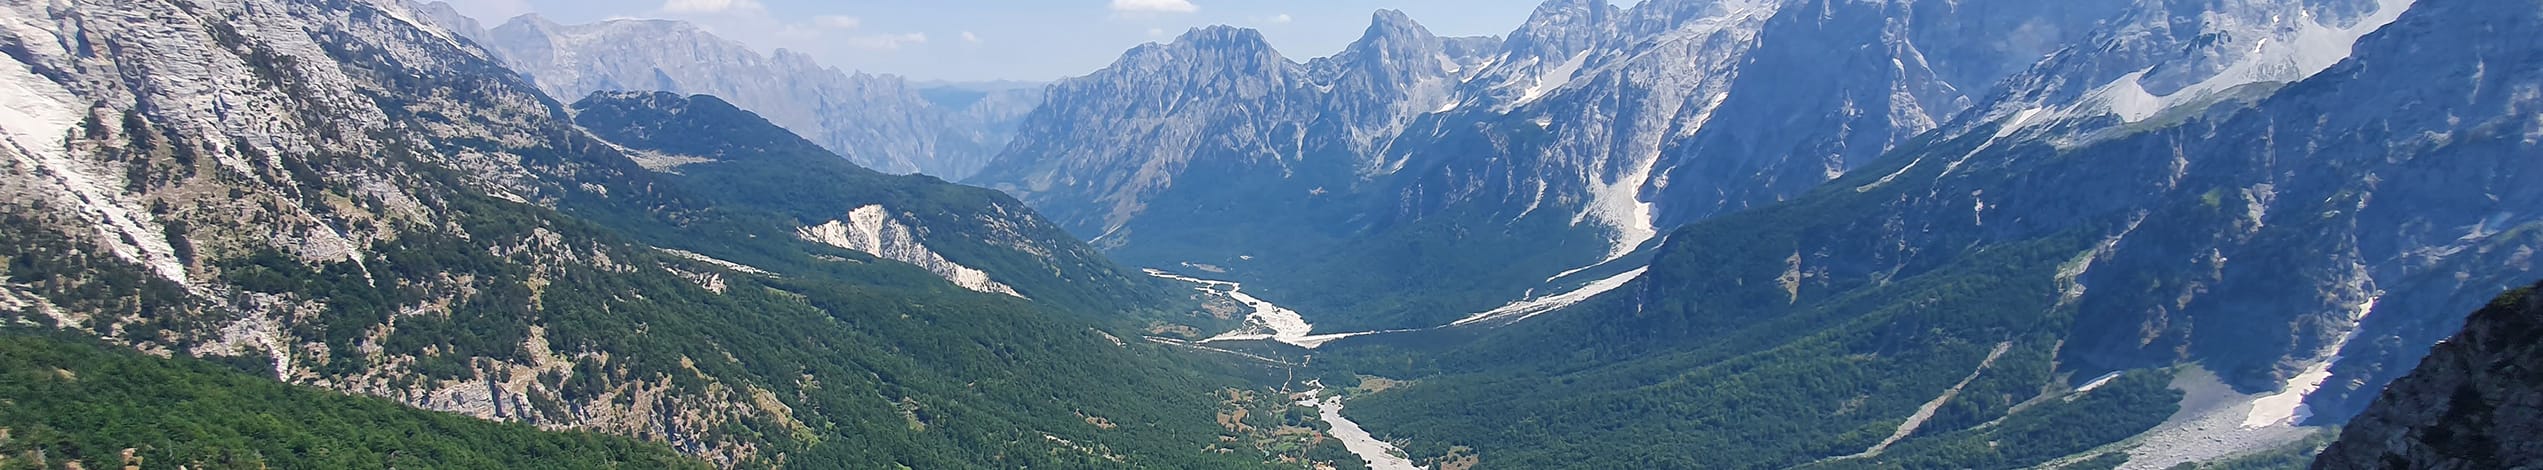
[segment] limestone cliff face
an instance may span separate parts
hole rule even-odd
[[[2472,316],[2461,334],[2433,348],[2429,356],[2408,376],[2394,382],[2314,463],[2314,469],[2393,468],[2428,469],[2478,469],[2543,468],[2543,427],[2543,341],[2543,284],[2509,293]]]

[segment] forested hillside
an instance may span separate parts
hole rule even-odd
[[[148,468],[248,469],[277,468],[547,468],[564,469],[711,468],[703,461],[677,454],[664,445],[596,433],[543,431],[527,424],[491,422],[460,415],[414,409],[392,401],[284,384],[255,375],[263,365],[250,362],[223,364],[187,358],[163,359],[69,335],[11,328],[0,333],[0,415],[0,468],[118,468],[133,464]]]
[[[1343,340],[1322,351],[1357,372],[1414,382],[1352,405],[1377,434],[1405,438],[1416,455],[1478,455],[1483,469],[1551,466],[1773,468],[1796,466],[1918,468],[2058,466],[2111,453],[2129,468],[2162,468],[2293,446],[2356,412],[2351,396],[2393,380],[2413,345],[2433,344],[2492,293],[2539,276],[2530,255],[2542,242],[2533,213],[2537,121],[2530,88],[2543,80],[2533,62],[2543,18],[2533,1],[2427,0],[2357,44],[2354,55],[2309,80],[2248,86],[2144,120],[2083,107],[2044,109],[1956,133],[1934,132],[1793,200],[1694,223],[1669,234],[1644,275],[1613,292],[1529,321],[1463,333],[1476,339],[1406,362],[1401,346],[1348,354],[1355,341],[1387,346],[1386,335]]]
[[[636,438],[727,468],[1251,468],[1279,460],[1249,439],[1218,452],[1210,447],[1258,436],[1216,424],[1228,390],[1253,388],[1224,363],[1136,337],[1151,321],[1200,318],[1192,300],[1111,264],[997,192],[867,171],[718,100],[632,94],[573,109],[542,93],[463,37],[425,26],[400,2],[271,0],[88,0],[0,6],[0,43],[15,63],[0,70],[9,98],[0,236],[0,322],[86,335],[142,352],[246,365],[273,379],[489,420]],[[72,434],[122,440],[118,420]],[[192,393],[180,382],[119,393]],[[458,455],[416,464],[503,463]]]

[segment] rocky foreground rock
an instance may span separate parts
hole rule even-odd
[[[2392,384],[2312,466],[2316,469],[2401,468],[2416,469],[2543,469],[2543,413],[2543,341],[2543,284],[2509,293],[2472,316],[2462,334],[2436,346],[2416,371]]]

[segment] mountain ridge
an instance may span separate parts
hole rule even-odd
[[[1596,445],[1598,434],[1665,436],[1667,449],[1716,449],[1710,465],[1849,468],[1899,465],[2028,466],[2117,453],[2126,468],[2161,468],[2298,443],[2315,426],[2338,423],[2357,409],[2355,394],[2392,380],[2413,347],[2437,342],[2460,312],[2534,276],[2532,218],[2517,211],[2533,193],[2510,181],[2531,172],[2531,99],[2498,92],[2543,78],[2511,63],[2543,48],[2524,31],[2542,24],[2531,4],[2429,1],[2358,43],[2357,53],[2315,75],[2248,100],[2224,100],[2157,127],[2027,127],[2021,118],[1991,122],[1965,133],[1928,133],[1850,174],[1787,202],[1686,225],[1669,236],[1642,277],[1602,296],[1447,347],[1435,363],[1396,368],[1354,363],[1359,372],[1418,383],[1356,402],[1374,433],[1410,437],[1415,455],[1441,455],[1449,445],[1512,465],[1693,465]],[[1458,417],[1482,411],[1565,417],[1551,430],[1498,429]],[[2051,431],[2019,434],[2100,399],[2136,402]],[[1321,351],[1401,352],[1382,335],[1339,340]],[[1844,397],[1854,399],[1791,402],[1762,397]],[[1779,419],[1746,425],[1760,406]],[[1995,447],[2014,438],[2067,440]],[[2464,54],[2426,55],[2434,47],[2460,47]],[[2123,393],[2092,388],[2132,380]],[[2161,397],[2169,387],[2203,398]],[[1706,431],[1669,431],[1690,422]]]
[[[718,36],[686,22],[657,19],[619,19],[579,25],[561,25],[535,14],[521,15],[489,30],[437,3],[420,6],[437,25],[473,39],[554,96],[578,97],[599,91],[662,91],[715,95],[746,107],[860,164],[892,173],[926,173],[957,180],[978,171],[1011,135],[1014,122],[1039,99],[1039,87],[1016,87],[983,92],[994,99],[959,107],[942,107],[923,96],[930,88],[893,75],[843,71],[820,63],[803,52],[779,49],[765,55],[747,45]]]
[[[0,287],[0,322],[99,338],[141,352],[249,365],[276,381],[384,398],[407,406],[552,429],[608,433],[656,443],[721,467],[1258,467],[1264,458],[1199,452],[1219,442],[1210,415],[1227,407],[1211,396],[1245,384],[1227,366],[1190,359],[1163,343],[1117,341],[1154,319],[1199,318],[1152,280],[1127,274],[1004,195],[923,176],[890,176],[864,169],[718,99],[685,102],[686,122],[663,117],[676,101],[662,94],[587,101],[578,111],[551,98],[464,36],[429,24],[430,17],[401,2],[77,0],[40,5],[0,4],[0,45],[13,59],[0,72],[8,113],[0,114],[8,260]],[[856,216],[867,205],[886,206],[901,238],[1031,298],[975,290],[927,265],[908,244],[843,247],[797,237],[798,230]],[[737,178],[763,172],[817,180],[776,191],[736,185]]]

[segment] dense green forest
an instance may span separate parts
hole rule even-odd
[[[534,324],[553,348],[580,356],[570,369],[537,378],[567,403],[604,398],[613,390],[667,383],[686,394],[728,388],[761,389],[795,412],[785,416],[743,413],[698,436],[643,436],[702,442],[748,442],[775,451],[754,464],[812,468],[851,468],[893,464],[917,468],[984,468],[1244,467],[1261,463],[1260,456],[1201,454],[1193,449],[1214,437],[1207,394],[1234,381],[1202,372],[1214,366],[1150,343],[1114,345],[1079,315],[1063,315],[1021,299],[962,290],[912,266],[886,262],[778,264],[779,275],[753,275],[643,249],[603,227],[485,198],[454,198],[471,241],[419,234],[376,245],[362,267],[342,263],[311,269],[270,256],[228,261],[224,274],[245,290],[332,301],[327,315],[299,326],[305,337],[326,337],[333,356],[318,366],[352,374],[376,365],[360,353],[359,334],[382,322],[395,322],[398,331],[382,347],[393,357],[416,357],[417,380],[469,378],[502,373],[476,367],[474,358],[519,359]],[[621,271],[571,264],[540,270],[474,247],[493,240],[528,240],[550,236],[565,246],[584,247],[620,262],[720,273],[727,281],[720,293],[661,268]],[[444,316],[394,317],[391,310],[435,294],[416,284],[374,288],[362,280],[364,270],[403,279],[472,278],[477,292]],[[851,251],[777,238],[760,243],[800,250],[794,256],[864,257]],[[574,414],[566,403],[532,401],[532,415],[562,418]],[[1140,425],[1116,430],[1094,429],[1085,416]],[[720,397],[684,397],[710,409]]]
[[[151,468],[249,469],[268,468],[709,468],[706,464],[660,445],[593,433],[543,431],[525,424],[491,422],[459,415],[418,410],[390,401],[284,384],[222,364],[187,358],[163,359],[57,332],[13,328],[0,331],[0,468],[109,468],[135,464]]]
[[[1135,339],[1134,329],[1176,311],[1153,280],[1123,273],[1074,242],[1031,222],[1029,212],[994,214],[1005,195],[921,178],[868,173],[826,153],[769,153],[790,148],[746,140],[791,137],[757,120],[756,132],[702,131],[679,141],[724,146],[737,165],[690,165],[691,176],[651,172],[606,147],[512,148],[481,140],[448,143],[482,151],[517,151],[536,164],[575,168],[562,185],[604,189],[569,192],[554,208],[507,200],[469,189],[468,177],[430,163],[434,149],[402,144],[376,156],[283,155],[261,176],[307,197],[299,201],[248,194],[245,203],[296,207],[361,231],[395,231],[340,261],[313,261],[274,250],[182,252],[230,298],[260,298],[308,306],[276,320],[288,338],[309,342],[290,352],[296,375],[365,382],[391,396],[458,383],[499,382],[530,390],[495,406],[499,415],[536,423],[593,423],[595,407],[662,414],[616,431],[739,467],[852,468],[1254,468],[1275,462],[1269,450],[1202,452],[1227,434],[1211,422],[1217,392],[1246,385],[1223,362]],[[0,311],[0,321],[82,329],[153,350],[195,351],[239,316],[80,239],[62,235],[38,203],[0,206],[0,248],[9,281],[57,307],[88,314],[62,317],[33,310]],[[1032,300],[968,291],[920,268],[793,238],[789,229],[868,203],[893,204],[949,231],[940,251],[997,272],[1044,273],[1013,280]],[[399,172],[427,219],[379,218],[387,201],[365,196],[325,176],[361,169]],[[794,181],[812,196],[746,190],[753,178],[841,176],[840,180]],[[767,270],[733,268],[652,249],[652,245],[694,250]],[[999,224],[1027,239],[1001,245],[970,230]],[[258,347],[218,361],[268,365],[274,360]],[[1012,245],[1028,242],[1063,253],[1037,258]]]
[[[2025,468],[2090,450],[2108,443],[2120,441],[2159,424],[2176,408],[2183,393],[2167,388],[2173,374],[2168,371],[2138,371],[2128,373],[2097,389],[2072,398],[2047,399],[1997,421],[1905,442],[1876,457],[1828,462],[1808,467],[1818,469],[1920,469]]]
[[[1002,192],[948,183],[925,175],[889,175],[862,168],[751,113],[710,95],[682,96],[665,93],[598,93],[573,104],[575,122],[612,143],[640,151],[704,159],[659,171],[624,169],[623,181],[594,182],[645,190],[573,195],[564,209],[659,246],[682,248],[765,268],[824,268],[823,258],[801,256],[796,229],[841,219],[860,206],[879,205],[923,230],[923,241],[932,250],[952,260],[982,270],[1040,304],[1070,311],[1102,312],[1098,319],[1111,319],[1157,303],[1164,283],[1121,268],[1058,228],[1040,220],[1030,209]],[[834,249],[823,255],[854,260],[873,260],[872,255]]]
[[[1325,351],[1331,365],[1358,373],[1414,380],[1412,385],[1356,401],[1351,410],[1382,436],[1408,439],[1408,453],[1435,457],[1461,445],[1478,451],[1483,469],[1576,466],[1624,468],[1782,468],[1822,462],[1833,467],[1989,468],[2041,462],[2144,431],[2171,414],[2168,373],[2133,372],[2115,384],[2068,401],[2056,396],[2072,371],[2060,366],[2060,351],[2075,315],[2058,272],[2090,251],[2102,225],[2037,223],[2018,233],[1975,231],[1924,234],[1912,246],[1855,234],[1888,230],[1899,188],[1870,186],[1871,177],[1908,165],[1898,156],[1791,202],[1713,219],[1679,229],[1654,253],[1650,273],[1621,289],[1521,327],[1497,330],[1448,351],[1406,361],[1392,344]],[[1923,404],[1940,399],[1934,415],[1873,461],[1823,461],[1868,450],[1894,433]],[[1965,154],[1981,137],[1913,142],[1898,155]],[[1983,449],[1985,441],[2020,431],[2028,449]],[[2050,403],[2007,414],[2035,399]],[[2094,414],[2082,422],[2055,417]],[[1908,175],[1933,178],[1930,167]]]

